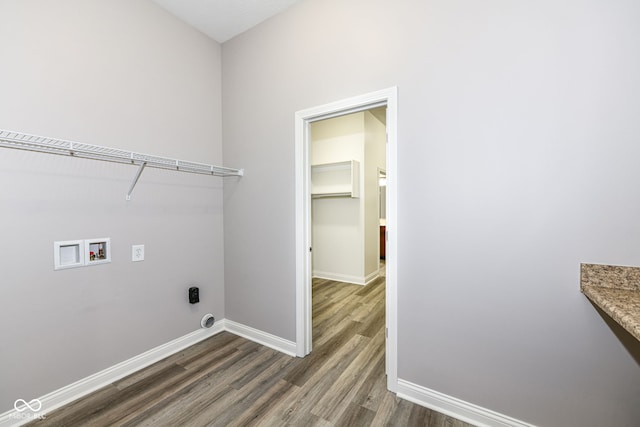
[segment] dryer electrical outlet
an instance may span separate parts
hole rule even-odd
[[[188,291],[188,295],[189,301],[190,304],[194,304],[199,303],[199,288],[197,287],[190,287]]]

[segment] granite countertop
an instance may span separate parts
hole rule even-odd
[[[636,338],[640,341],[640,267],[631,267],[591,264],[581,264],[581,290],[591,301]]]

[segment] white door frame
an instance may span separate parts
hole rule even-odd
[[[397,86],[296,112],[295,117],[296,207],[296,355],[302,358],[311,352],[312,346],[311,243],[310,156],[309,128],[312,122],[386,105],[387,109],[387,121],[386,125],[387,137],[386,157],[387,185],[387,216],[386,223],[387,237],[386,260],[386,326],[387,330],[386,355],[387,388],[394,393],[397,389],[397,162]]]

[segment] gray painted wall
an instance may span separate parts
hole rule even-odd
[[[0,413],[12,409],[15,399],[31,400],[200,328],[200,318],[209,311],[219,318],[224,318],[222,179],[150,169],[145,170],[129,203],[124,198],[137,168],[130,166],[20,151],[1,148],[0,159]],[[220,46],[146,0],[67,0],[63,1],[0,0],[0,57],[0,128],[214,164],[221,164],[221,127]],[[110,236],[113,256],[111,264],[61,271],[53,271],[53,241]],[[201,302],[197,307],[187,304],[187,287],[193,284],[201,286]],[[132,244],[145,244],[146,261],[131,263]]]
[[[396,85],[399,89],[398,136],[398,264],[399,378],[541,426],[635,426],[640,418],[640,351],[638,343],[606,320],[579,291],[579,262],[640,265],[639,195],[640,79],[640,3],[623,0],[509,2],[450,0],[309,0],[222,45],[224,160],[248,168],[241,185],[225,185],[225,298],[227,318],[291,340],[295,340],[294,111]]]

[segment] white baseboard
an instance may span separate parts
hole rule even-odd
[[[295,357],[297,348],[295,342],[285,340],[279,337],[259,330],[251,327],[247,326],[225,319],[224,322],[225,329],[229,332],[274,349],[281,352]]]
[[[412,383],[398,378],[397,392],[397,396],[417,404],[479,427],[534,427],[533,425],[481,407],[444,394]]]
[[[315,278],[330,280],[360,285],[367,285],[378,277],[379,277],[379,271],[377,270],[372,273],[366,276],[354,276],[328,272],[318,271],[313,271],[312,276]]]
[[[365,285],[368,285],[380,276],[379,271],[380,270],[376,270],[365,277]]]

